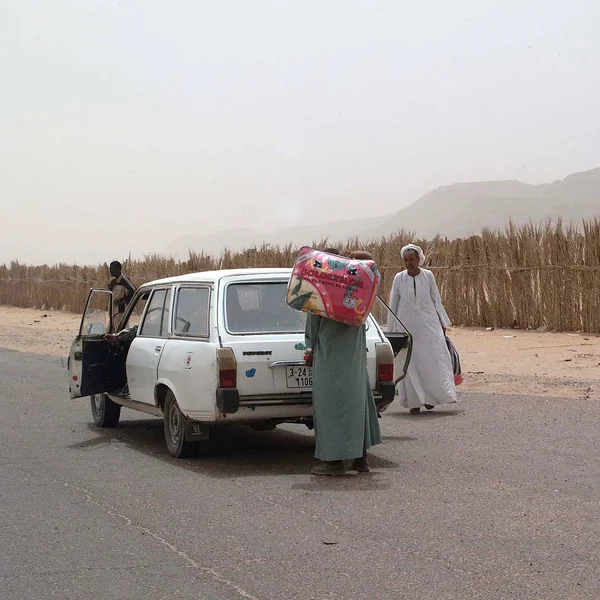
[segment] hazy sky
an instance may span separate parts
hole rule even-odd
[[[434,187],[461,181],[509,178],[537,184],[600,166],[600,2],[596,0],[424,0],[417,2],[330,0],[210,0],[3,0],[0,4],[0,194],[2,213],[0,260],[92,262],[162,250],[180,235],[245,226],[268,232],[288,225],[355,218],[365,209],[373,216],[401,209]]]

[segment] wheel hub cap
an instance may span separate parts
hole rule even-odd
[[[181,420],[179,412],[176,406],[172,405],[169,412],[169,428],[171,436],[174,441],[178,440],[181,434]]]

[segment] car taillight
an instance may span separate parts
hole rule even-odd
[[[386,343],[378,343],[376,346],[376,363],[377,381],[394,381],[394,357],[392,349],[390,345]]]
[[[217,365],[219,373],[219,388],[235,388],[237,384],[237,363],[232,348],[217,348]]]

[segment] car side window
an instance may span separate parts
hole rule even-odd
[[[163,312],[167,290],[161,289],[163,290],[156,290],[151,297],[149,303],[139,334],[140,336],[151,337],[160,337],[161,331],[161,326],[163,318]]]
[[[175,334],[199,337],[209,337],[209,304],[210,292],[209,288],[204,287],[200,288],[183,287],[178,290],[175,312],[174,329]]]

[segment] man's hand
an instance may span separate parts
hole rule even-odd
[[[308,349],[305,351],[304,358],[304,364],[307,366],[312,367],[313,363],[313,353],[312,349]]]

